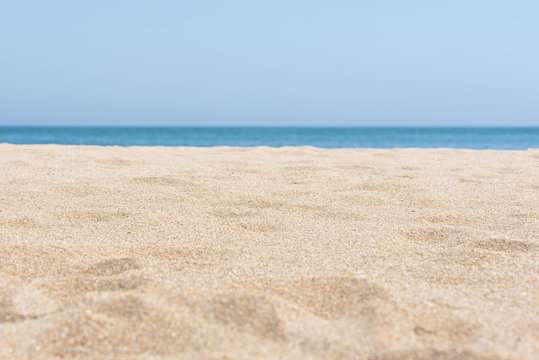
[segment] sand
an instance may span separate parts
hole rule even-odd
[[[87,359],[257,359],[534,359],[539,353],[539,151],[493,151],[404,149],[400,150],[360,149],[327,150],[308,147],[272,148],[211,148],[20,146],[2,144],[0,148],[0,359],[82,358]]]

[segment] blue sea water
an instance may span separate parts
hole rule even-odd
[[[518,149],[539,148],[539,127],[489,128],[478,128],[464,127],[460,128],[422,127],[359,127],[355,128],[289,127],[0,127],[0,143],[27,144],[108,145],[131,146],[135,145],[188,146],[269,146],[273,147],[305,145],[326,148],[360,147],[365,148],[437,148],[502,149]]]

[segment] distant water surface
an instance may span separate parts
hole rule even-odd
[[[325,148],[359,147],[364,148],[437,148],[441,147],[479,149],[526,149],[539,147],[539,127],[497,128],[446,128],[408,127],[404,128],[390,127],[327,128],[317,127],[308,128],[292,127],[0,127],[0,143],[27,144],[105,145],[132,146],[200,146],[204,147],[224,145],[233,146],[269,146],[274,147],[307,145]]]

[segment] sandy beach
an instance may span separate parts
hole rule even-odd
[[[483,151],[440,149],[349,149],[331,150],[308,147],[270,148],[167,148],[163,147],[25,146],[1,144],[0,153],[0,359],[258,359],[536,359],[539,352],[539,151]]]

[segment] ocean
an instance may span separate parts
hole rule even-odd
[[[309,145],[324,148],[441,148],[496,149],[512,150],[517,149],[539,148],[539,127],[482,128],[462,127],[357,127],[351,128],[333,127],[152,127],[0,127],[0,143],[25,144],[42,144],[142,146],[199,146],[204,147],[225,145],[232,146],[268,146],[272,147]]]

